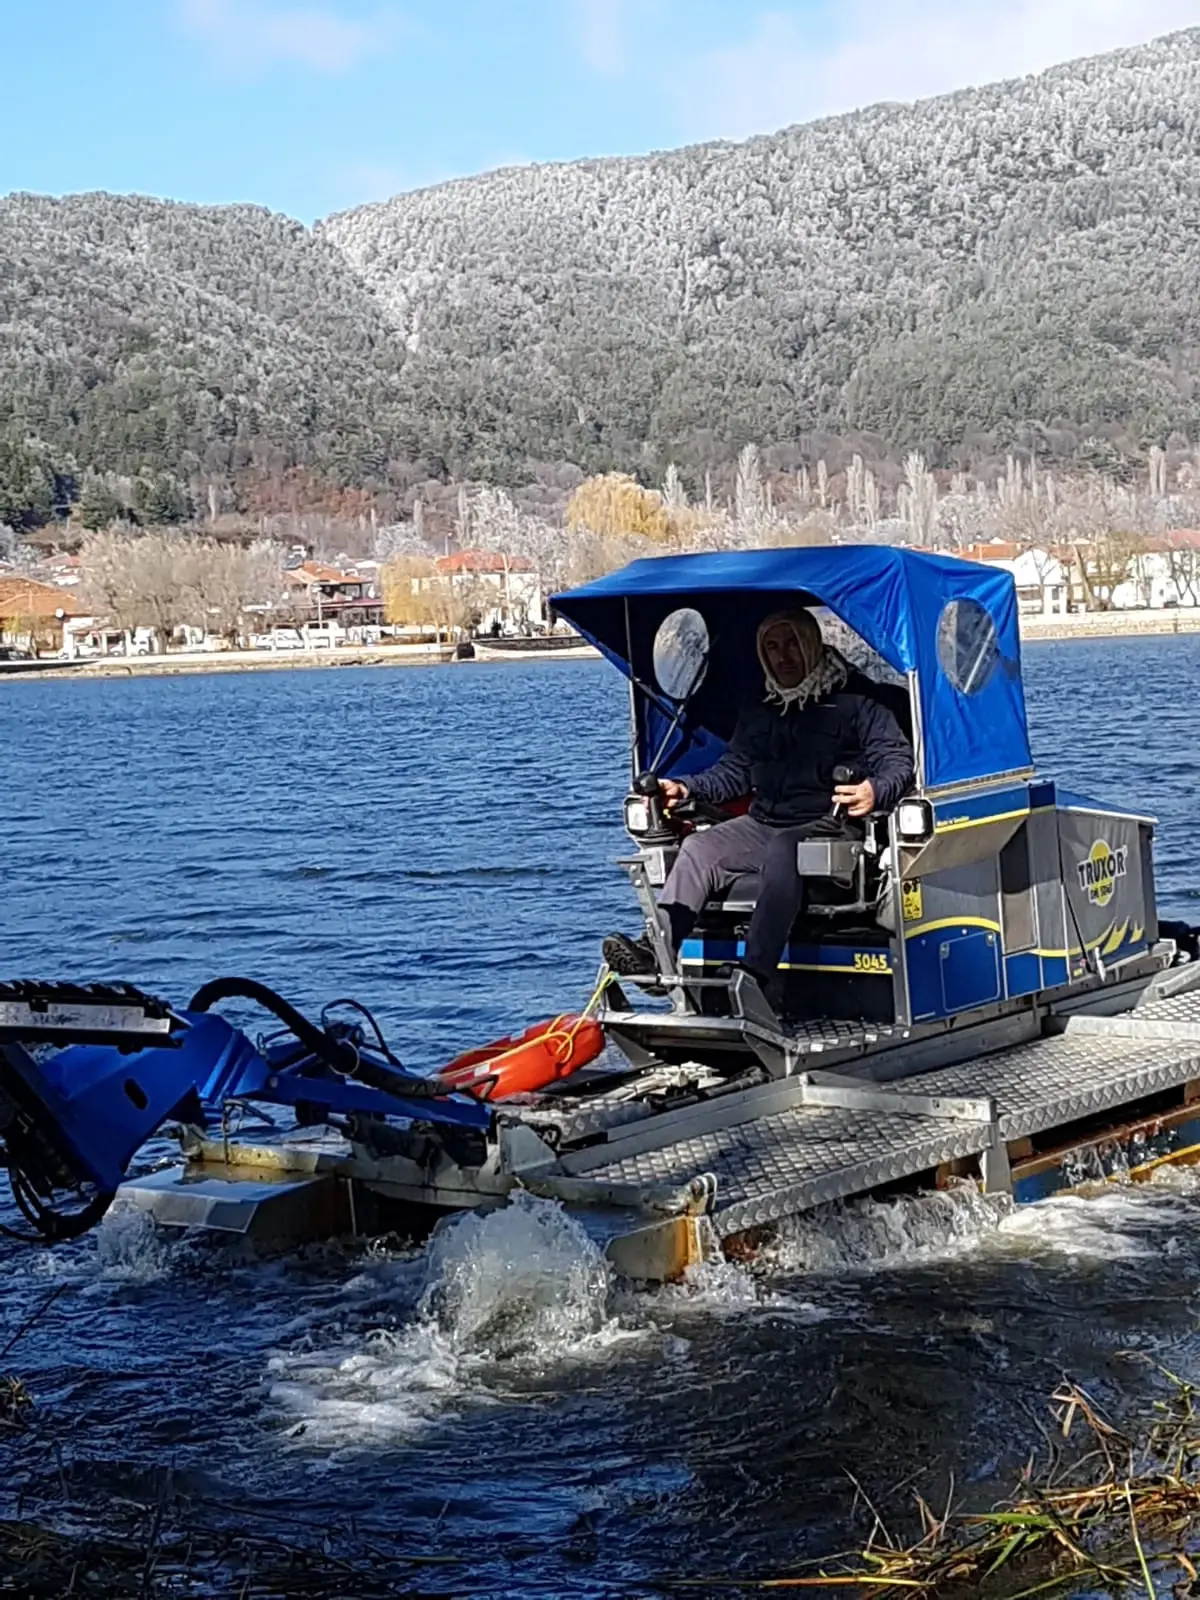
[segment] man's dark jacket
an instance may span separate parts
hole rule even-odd
[[[913,783],[914,773],[913,752],[894,715],[873,696],[871,681],[853,673],[843,688],[806,707],[784,709],[762,701],[743,707],[727,750],[710,770],[683,778],[691,796],[719,804],[754,792],[750,814],[764,823],[779,827],[806,824],[830,813],[834,788],[833,769],[840,764],[856,768],[874,783],[877,810],[890,810]]]

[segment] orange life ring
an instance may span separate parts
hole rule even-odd
[[[602,1026],[590,1018],[565,1015],[532,1026],[521,1035],[507,1037],[459,1055],[437,1074],[437,1082],[447,1090],[467,1093],[483,1101],[501,1100],[515,1095],[534,1093],[566,1077],[595,1059],[605,1046]]]

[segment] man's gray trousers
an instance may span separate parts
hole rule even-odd
[[[787,938],[804,902],[804,883],[796,868],[796,845],[806,838],[843,835],[849,830],[838,820],[827,815],[797,826],[776,828],[745,814],[688,836],[664,885],[659,902],[676,946],[688,935],[706,901],[728,889],[742,875],[757,875],[756,903],[746,937],[745,966],[767,978],[777,970]]]

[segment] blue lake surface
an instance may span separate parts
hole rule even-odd
[[[56,1442],[9,1440],[0,1505],[103,1522],[114,1502],[154,1505],[166,1474],[189,1517],[224,1525],[254,1517],[464,1556],[444,1593],[569,1595],[646,1594],[663,1575],[774,1571],[812,1551],[852,1544],[867,1532],[845,1472],[904,1514],[912,1484],[943,1500],[949,1475],[993,1499],[1034,1444],[1045,1397],[1066,1369],[1119,1409],[1150,1381],[1122,1352],[1174,1339],[1171,1366],[1193,1362],[1200,1210],[1184,1184],[1173,1190],[1064,1199],[1011,1219],[971,1196],[865,1207],[792,1232],[771,1268],[752,1277],[732,1267],[688,1288],[622,1300],[569,1223],[537,1206],[457,1227],[433,1254],[394,1247],[331,1248],[267,1262],[203,1242],[164,1243],[131,1218],[111,1218],[95,1236],[54,1254],[0,1242],[0,1348],[54,1288],[61,1291],[8,1359],[32,1388]],[[619,868],[628,741],[623,683],[601,663],[567,662],[0,684],[0,975],[127,978],[181,1003],[207,978],[234,972],[267,981],[305,1009],[348,994],[372,1006],[399,1055],[421,1067],[587,997],[603,932],[637,920]],[[1200,640],[1183,638],[1037,644],[1026,649],[1027,693],[1038,765],[1076,788],[1156,815],[1162,913],[1197,918],[1195,703]]]

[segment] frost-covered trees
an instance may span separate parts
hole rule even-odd
[[[919,547],[931,545],[934,541],[938,498],[936,481],[920,452],[910,452],[904,461],[904,480],[899,489],[897,499],[898,514],[907,526],[909,537],[908,542]]]
[[[319,231],[347,254],[410,346],[406,382],[428,377],[449,459],[463,461],[466,430],[492,448],[519,416],[530,450],[573,459],[593,470],[650,461],[656,479],[671,459],[698,482],[714,458],[732,462],[745,441],[803,440],[817,430],[873,435],[872,449],[922,450],[931,466],[950,467],[963,443],[969,456],[1025,445],[1032,426],[1042,458],[1071,457],[1087,435],[1119,436],[1121,453],[1164,442],[1173,429],[1200,432],[1200,248],[1192,222],[1200,197],[1200,29],[1133,50],[913,106],[886,105],[732,146],[704,146],[634,159],[512,169],[423,191],[330,219]]]
[[[321,506],[352,489],[370,492],[385,523],[410,508],[414,485],[455,480],[519,489],[562,462],[591,477],[620,471],[662,488],[668,510],[686,482],[692,503],[729,498],[738,453],[757,440],[765,478],[803,471],[813,511],[842,516],[831,487],[860,456],[849,515],[861,530],[877,521],[868,473],[887,502],[912,451],[932,470],[990,477],[1007,452],[1147,480],[1200,433],[1200,28],[1140,48],[912,106],[884,105],[735,145],[700,146],[648,157],[517,168],[433,188],[328,219],[313,232],[253,206],[209,208],[106,195],[0,199],[0,518],[26,528],[73,499],[89,473],[147,486],[146,521],[171,513],[169,486],[199,506],[266,515]],[[1151,469],[1150,446],[1169,458]]]
[[[137,197],[91,194],[56,200],[22,194],[0,199],[0,493],[4,459],[15,449],[42,448],[62,469],[117,475],[145,485],[147,520],[162,521],[171,511],[170,496],[192,492],[203,504],[206,485],[236,486],[243,501],[264,484],[275,484],[285,505],[288,471],[310,469],[323,487],[386,482],[392,456],[420,460],[407,411],[397,398],[404,356],[376,301],[329,242],[257,207],[188,207]]]
[[[100,614],[122,629],[152,628],[164,647],[180,627],[187,625],[237,644],[249,633],[252,612],[285,604],[286,590],[281,546],[264,541],[245,546],[186,536],[177,532],[155,531],[143,533],[95,532],[85,538],[80,551],[80,598]]]

